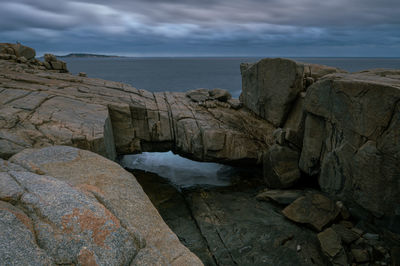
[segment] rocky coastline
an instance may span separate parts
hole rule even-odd
[[[227,91],[202,89],[181,93],[153,93],[120,83],[69,74],[65,63],[48,54],[43,63],[35,58],[35,50],[26,46],[0,43],[0,232],[0,264],[33,265],[203,265],[347,265],[351,264],[376,265],[400,265],[400,70],[377,69],[351,73],[332,67],[302,63],[286,59],[263,59],[255,64],[241,64],[243,90],[239,100],[233,99]],[[222,189],[211,188],[178,192],[167,186],[159,189],[181,199],[174,201],[187,218],[183,223],[174,213],[174,207],[159,204],[149,191],[163,182],[156,178],[139,184],[134,176],[115,162],[117,156],[148,151],[169,151],[195,160],[215,162],[263,169],[263,177],[257,177],[256,186],[239,185]],[[194,247],[181,237],[188,234],[202,243]],[[189,231],[179,231],[181,225]]]

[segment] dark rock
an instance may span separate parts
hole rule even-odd
[[[294,201],[294,202],[285,208],[282,212],[289,219],[299,223],[310,224],[315,230],[321,231],[324,227],[330,223],[338,216],[339,210],[334,202],[327,197],[321,194],[317,193],[312,193],[310,192]]]
[[[319,174],[319,183],[323,191],[338,197],[347,203],[360,205],[376,217],[386,216],[390,222],[389,217],[394,217],[400,203],[399,185],[400,175],[400,145],[398,145],[398,132],[400,132],[400,70],[373,70],[350,74],[333,74],[325,77],[308,88],[304,106],[307,113],[302,153],[300,159],[299,167],[309,175]]]
[[[333,224],[331,228],[339,235],[341,239],[344,243],[349,244],[355,241],[360,238],[360,235],[358,234],[357,233],[341,224]]]
[[[322,232],[319,233],[318,236],[323,252],[332,258],[336,256],[343,248],[341,244],[341,240],[339,235],[331,228],[328,228]]]
[[[380,238],[379,234],[367,233],[365,233],[362,237],[367,240],[379,240]]]
[[[271,200],[280,204],[284,205],[288,205],[304,194],[304,191],[298,190],[266,190],[256,196],[257,200],[265,201],[269,201]]]
[[[370,261],[370,259],[369,254],[367,250],[359,249],[353,249],[352,248],[351,253],[353,257],[355,262],[360,263],[364,263]]]
[[[273,59],[264,59],[254,64],[241,64],[242,82],[242,92],[240,99],[245,106],[276,126],[281,126],[285,121],[287,115],[293,102],[296,98],[303,88],[303,66],[291,60],[279,58]]]
[[[226,90],[221,89],[217,88],[216,88],[209,91],[209,95],[213,98],[219,101],[226,102],[232,98],[231,94]]]
[[[277,128],[273,133],[273,137],[275,142],[276,143],[280,145],[284,145],[285,143],[285,138],[286,130],[281,128]]]
[[[263,166],[264,178],[268,187],[271,188],[287,188],[293,185],[300,177],[300,171],[298,167],[299,152],[290,148],[286,146],[281,146],[275,143],[264,155],[263,162]]]
[[[288,59],[278,58],[265,58],[253,64],[241,64],[242,84],[242,93],[240,98],[244,105],[251,110],[276,126],[283,126],[288,116],[293,104],[296,100],[302,90],[306,87],[303,83],[304,79],[307,81],[307,76],[311,76],[314,81],[320,78],[327,74],[341,72],[345,72],[336,68],[319,65],[306,64],[293,61]],[[295,109],[299,112],[302,109]]]
[[[55,55],[51,54],[44,54],[44,58],[45,62],[48,62],[49,63],[58,61]]]
[[[392,263],[393,266],[399,266],[400,264],[400,247],[398,246],[394,246],[396,247],[392,247],[390,251]]]

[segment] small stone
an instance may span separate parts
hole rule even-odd
[[[263,156],[263,171],[264,179],[266,183],[268,188],[288,188],[292,186],[300,179],[301,175],[300,171],[298,167],[298,160],[300,155],[298,151],[291,148],[287,146],[282,146],[277,144],[273,144]]]
[[[349,229],[353,228],[354,226],[352,222],[343,220],[339,222],[341,223],[340,224]]]
[[[285,131],[285,140],[296,146],[298,148],[300,148],[302,144],[302,139],[299,138],[297,132],[295,130],[288,128],[286,128]]]
[[[57,60],[56,56],[52,54],[44,54],[44,58],[45,62],[50,62],[48,63],[52,62],[56,62]]]
[[[308,224],[312,226],[316,230],[320,231],[337,217],[339,213],[339,209],[337,207],[334,202],[327,197],[319,193],[307,193],[306,195],[301,197],[296,200],[291,204],[285,208],[282,212],[286,217],[296,222],[301,223]]]
[[[371,240],[379,240],[380,236],[379,238],[379,234],[367,233],[366,232],[363,236],[364,239]]]
[[[230,106],[232,109],[237,110],[241,108],[242,107],[242,103],[237,99],[229,99],[227,102]]]
[[[204,102],[210,98],[209,90],[205,89],[197,89],[195,90],[191,90],[186,92],[186,96],[190,98],[192,101],[197,102]]]
[[[216,88],[212,90],[209,93],[212,98],[217,100],[219,101],[226,102],[233,97],[231,95],[227,90],[219,89],[221,88]]]
[[[84,72],[79,72],[78,76],[83,77],[87,77],[87,74]]]
[[[297,245],[296,249],[298,253],[300,250],[301,252],[301,245]]]
[[[352,248],[351,253],[354,259],[357,263],[361,263],[368,262],[370,260],[369,256],[368,251],[361,249],[353,249]]]
[[[362,236],[364,232],[360,229],[355,227],[354,226],[351,230],[360,236]]]
[[[340,236],[331,228],[329,228],[324,231],[318,234],[317,236],[320,242],[323,252],[332,258],[336,256],[342,249],[341,241]]]
[[[349,244],[357,240],[360,236],[356,233],[350,229],[349,229],[344,226],[340,224],[334,224],[336,225],[332,225],[332,229],[341,237],[342,241],[348,244]]]
[[[277,144],[284,145],[285,141],[285,130],[281,128],[277,128],[273,133],[273,135],[274,139]]]
[[[17,57],[17,62],[20,63],[26,63],[29,61],[24,57],[23,56],[18,58]]]

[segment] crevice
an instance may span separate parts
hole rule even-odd
[[[226,245],[225,241],[223,239],[219,230],[218,231],[218,227],[215,226],[214,228],[217,235],[223,245],[225,249],[228,253],[232,261],[235,265],[238,265],[238,263],[233,257],[231,253]],[[208,213],[211,215],[212,213],[216,220],[220,221],[220,219],[215,214],[211,212],[211,210],[210,206],[206,200],[204,199],[203,201],[207,207],[209,211]]]
[[[174,145],[175,147],[176,143],[176,127],[174,123],[174,121],[172,109],[170,104],[168,100],[167,93],[168,92],[164,92],[164,99],[166,103],[168,110],[168,114],[170,125],[170,131]]]
[[[11,103],[15,101],[23,98],[28,96],[29,95],[33,93],[33,91],[29,91],[25,94],[21,95],[9,100],[9,101],[4,102],[3,105],[6,105]]]
[[[214,254],[211,250],[211,248],[207,239],[202,233],[200,226],[197,220],[194,215],[189,203],[188,202],[187,197],[185,192],[182,192],[182,194],[184,201],[186,207],[189,211],[191,219],[193,220],[196,227],[202,238],[206,244],[207,245],[207,249],[213,260],[216,265],[220,265],[219,264]]]

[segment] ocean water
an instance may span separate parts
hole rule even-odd
[[[230,185],[231,178],[237,171],[234,167],[223,165],[217,163],[199,162],[184,158],[169,151],[170,152],[145,152],[141,154],[125,155],[120,162],[123,167],[130,169],[137,169],[155,173],[169,180],[171,183],[180,188],[190,187],[196,185],[225,186]]]
[[[70,58],[64,59],[67,63],[68,69],[74,74],[81,72],[86,72],[89,77],[99,78],[127,83],[139,89],[145,89],[153,92],[162,91],[185,91],[198,88],[221,88],[230,91],[233,97],[239,97],[241,90],[241,86],[240,63],[247,62],[255,62],[262,58],[248,57],[248,58],[243,57],[239,58]],[[400,58],[292,58],[292,59],[303,62],[322,64],[341,68],[350,72],[355,72],[367,69],[378,68],[385,68],[400,69]]]

